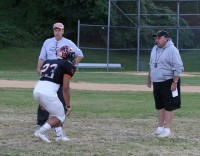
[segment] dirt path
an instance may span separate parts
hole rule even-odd
[[[91,90],[108,91],[152,91],[152,88],[148,88],[145,84],[143,85],[122,84],[101,84],[95,83],[77,82],[71,82],[71,85],[70,85],[72,89],[81,90]],[[36,82],[37,81],[22,81],[0,80],[0,88],[32,88],[35,86]],[[200,86],[182,86],[182,92],[187,92],[200,93]]]

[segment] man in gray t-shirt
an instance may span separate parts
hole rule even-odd
[[[180,55],[178,50],[174,45],[174,44],[166,31],[162,30],[160,30],[154,35],[156,44],[152,49],[150,59],[150,64],[149,62],[150,68],[149,73],[147,77],[147,86],[151,88],[151,84],[153,84],[153,92],[155,104],[155,108],[157,109],[158,127],[157,128],[154,132],[153,134],[158,136],[159,137],[170,137],[171,133],[170,129],[173,115],[173,111],[180,108],[181,107],[180,86],[180,76],[184,68],[183,67],[183,63]]]

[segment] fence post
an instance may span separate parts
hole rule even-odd
[[[78,25],[77,30],[78,28],[77,37],[77,46],[79,49],[80,43],[80,20],[78,20]],[[77,72],[78,70],[78,63],[77,65]]]

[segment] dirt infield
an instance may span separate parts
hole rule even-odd
[[[77,82],[71,82],[71,88],[77,90],[91,90],[108,91],[152,91],[152,88],[148,88],[145,84],[143,85],[122,84],[101,84],[95,83]],[[22,81],[4,80],[0,80],[0,88],[34,88],[36,81]],[[181,88],[182,92],[189,92],[196,93],[200,93],[200,86],[182,86]]]

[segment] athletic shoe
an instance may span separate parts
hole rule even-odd
[[[65,141],[63,142],[68,141],[70,140],[63,131],[59,131],[61,132],[56,132],[56,136],[55,141]]]
[[[38,130],[42,127],[40,125],[36,125],[33,127],[37,130]]]
[[[70,140],[68,137],[64,136],[56,136],[55,141],[58,141],[56,142],[60,141],[64,141],[65,142]]]
[[[164,131],[164,129],[160,131],[160,130],[157,129],[151,134],[157,136],[161,135]]]
[[[43,126],[37,125],[33,127],[37,130],[38,130]],[[49,137],[48,132],[49,131],[45,132],[45,134],[44,135],[48,138]]]
[[[162,134],[158,135],[158,137],[163,138],[168,137],[168,138],[172,136],[171,132],[162,131],[164,132]]]
[[[36,130],[34,134],[37,138],[39,138],[44,141],[47,142],[52,142],[44,135],[46,134],[40,131],[41,130]]]

